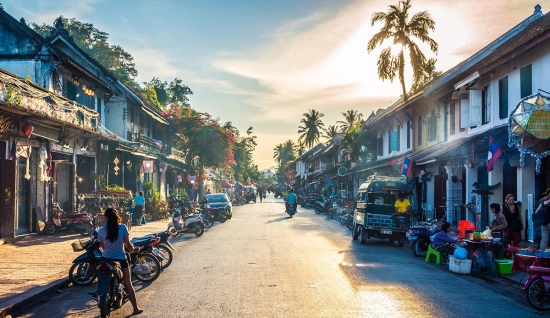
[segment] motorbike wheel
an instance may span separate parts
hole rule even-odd
[[[100,296],[98,307],[100,308],[100,314],[101,318],[106,318],[110,317],[110,307],[108,295],[107,294],[105,295]]]
[[[51,235],[55,233],[56,229],[55,225],[53,224],[50,224],[46,225],[44,229],[44,233],[47,235]]]
[[[349,230],[353,230],[354,226],[354,223],[353,218],[348,218],[346,221],[346,225]]]
[[[161,263],[160,261],[161,267],[161,269],[165,269],[171,265],[173,259],[173,255],[171,250],[167,247],[163,245],[158,245],[156,246],[164,258],[164,259]]]
[[[155,280],[160,276],[161,266],[157,258],[152,254],[146,253],[142,253],[136,257],[136,264],[148,264],[151,268],[150,273],[146,274],[138,274],[132,273],[137,279],[143,282],[151,282]]]
[[[176,228],[172,226],[168,228],[168,230],[172,235],[173,237],[177,237],[181,234],[175,229]]]
[[[550,293],[548,292],[549,284],[543,278],[539,277],[530,282],[525,291],[525,295],[529,304],[534,308],[539,311],[545,311],[550,310]]]
[[[219,223],[224,223],[227,219],[227,217],[225,213],[219,213],[217,216],[217,221],[221,222]]]
[[[74,263],[71,267],[69,271],[69,278],[73,285],[78,286],[87,286],[91,284],[95,279],[97,275],[97,272],[95,268],[94,264],[90,263],[86,261],[79,261],[81,262]]]
[[[196,237],[200,237],[204,232],[204,225],[201,223],[199,222],[195,224],[195,230],[194,235],[195,233]]]
[[[123,303],[123,294],[120,292],[119,292],[116,297],[114,304],[115,309],[122,307]]]
[[[93,230],[93,226],[92,225],[88,223],[86,223],[82,224],[86,227],[86,230],[80,233],[83,236],[90,236]]]
[[[367,236],[367,230],[366,230],[363,228],[361,228],[360,233],[360,243],[362,244],[366,244]]]
[[[418,240],[415,240],[411,246],[413,253],[416,257],[421,257],[424,251],[422,247],[423,244]]]
[[[205,215],[207,216],[203,216],[203,223],[205,228],[209,228],[213,226],[214,222],[214,218],[209,214]]]
[[[317,207],[313,208],[315,209],[315,213],[318,214],[322,213],[321,212]]]

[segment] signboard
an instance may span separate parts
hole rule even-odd
[[[337,172],[338,176],[345,176],[346,171],[347,173],[347,168],[343,166],[342,166],[338,168]]]

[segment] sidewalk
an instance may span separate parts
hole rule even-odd
[[[0,245],[0,317],[3,317],[28,305],[45,295],[56,292],[60,287],[68,282],[68,272],[73,260],[83,252],[73,252],[71,243],[84,237],[80,235],[48,235],[29,234],[17,236],[13,242]],[[155,232],[166,230],[168,221],[162,220],[147,223],[143,226],[132,226],[130,237],[136,237]]]

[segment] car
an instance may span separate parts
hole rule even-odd
[[[227,194],[223,193],[219,193],[217,194],[209,194],[205,196],[206,199],[208,203],[208,208],[212,211],[216,211],[224,209],[227,212],[229,220],[232,216],[232,206],[231,201],[227,195]]]
[[[256,188],[250,186],[246,186],[243,190],[243,196],[247,204],[248,203],[251,201],[254,201],[252,202],[256,203]]]

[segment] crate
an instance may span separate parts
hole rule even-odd
[[[88,241],[89,240],[78,240],[71,243],[71,247],[72,246],[74,252],[78,252],[84,250],[86,245]]]
[[[513,260],[505,259],[501,259],[503,260],[495,260],[496,268],[497,273],[501,275],[507,275],[512,274],[515,272],[513,270],[512,272]]]
[[[452,272],[460,274],[470,274],[471,269],[472,261],[468,259],[457,259],[451,256],[449,258],[449,270]]]

